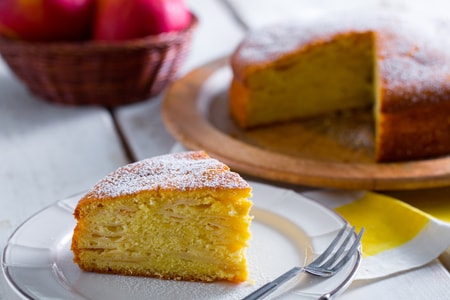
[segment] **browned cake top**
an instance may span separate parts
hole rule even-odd
[[[141,191],[162,190],[179,190],[183,191],[192,190],[205,189],[205,188],[218,190],[231,189],[250,189],[249,185],[236,173],[230,171],[229,167],[215,159],[211,158],[204,151],[192,151],[173,154],[169,154],[155,157],[143,160],[121,167],[114,172],[108,175],[95,185],[87,194],[84,198],[101,198],[105,197],[112,198],[125,195],[135,194]]]

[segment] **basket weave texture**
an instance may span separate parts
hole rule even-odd
[[[193,14],[191,24],[184,31],[164,33],[139,39],[117,42],[100,42],[96,41],[74,42],[34,43],[0,38],[0,54],[13,72],[29,89],[34,94],[53,103],[72,105],[97,105],[112,107],[145,100],[160,93],[175,77],[188,52],[194,30],[197,26],[198,20]]]

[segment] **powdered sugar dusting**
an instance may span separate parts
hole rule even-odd
[[[372,18],[358,18],[344,14],[338,14],[336,15],[326,15],[319,19],[298,20],[279,23],[271,25],[249,33],[236,50],[232,60],[238,68],[247,68],[245,67],[261,64],[265,64],[269,61],[278,59],[290,53],[300,51],[305,47],[309,47],[311,44],[325,42],[332,40],[337,35],[352,32],[363,32],[380,25]]]
[[[274,24],[249,33],[234,53],[234,59],[245,68],[247,65],[264,64],[269,60],[277,59],[289,53],[299,51],[304,47],[309,47],[312,43],[325,42],[331,40],[337,35],[353,32],[359,32],[376,31],[382,35],[398,37],[410,37],[410,41],[416,40],[417,37],[425,37],[429,40],[442,42],[448,40],[441,34],[450,27],[442,20],[430,20],[411,14],[401,14],[382,12],[371,13],[363,12],[358,15],[351,13],[341,13],[326,15],[318,19],[309,20],[298,20]],[[410,43],[401,41],[396,39],[396,53],[404,53],[410,51]]]
[[[215,159],[210,158],[204,151],[191,151],[179,153],[163,155],[139,161],[120,168],[108,175],[93,187],[86,196],[87,198],[94,197],[115,197],[134,194],[141,191],[160,190],[170,190],[175,189],[184,191],[208,188],[215,189],[246,189],[250,187],[238,174],[229,170],[229,167]]]

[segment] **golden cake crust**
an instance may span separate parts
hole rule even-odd
[[[231,57],[231,66],[234,73],[229,95],[231,114],[239,125],[244,128],[265,125],[249,107],[258,100],[257,94],[260,87],[271,83],[257,81],[261,78],[258,74],[271,70],[271,76],[276,76],[286,63],[309,53],[313,50],[331,44],[344,35],[361,35],[363,41],[365,32],[373,34],[373,42],[375,54],[374,69],[377,73],[377,93],[375,102],[376,132],[376,161],[390,161],[407,160],[431,157],[450,153],[450,109],[450,54],[447,50],[450,43],[444,37],[450,33],[449,24],[435,20],[426,21],[422,17],[418,23],[414,16],[380,13],[358,16],[338,15],[312,22],[282,24],[266,28],[252,33],[243,40]],[[275,104],[278,95],[272,95]],[[326,82],[320,89],[327,89]],[[274,123],[270,119],[267,124]]]

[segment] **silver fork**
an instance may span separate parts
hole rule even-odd
[[[358,250],[361,238],[365,229],[363,227],[352,243],[351,237],[355,235],[355,227],[352,227],[351,230],[347,231],[348,226],[346,224],[339,232],[324,252],[308,265],[304,267],[295,266],[274,280],[266,284],[244,298],[242,300],[255,300],[264,298],[276,290],[283,284],[302,272],[306,272],[313,275],[321,277],[331,277],[341,270],[345,265]],[[338,247],[338,245],[341,240],[342,241]]]

